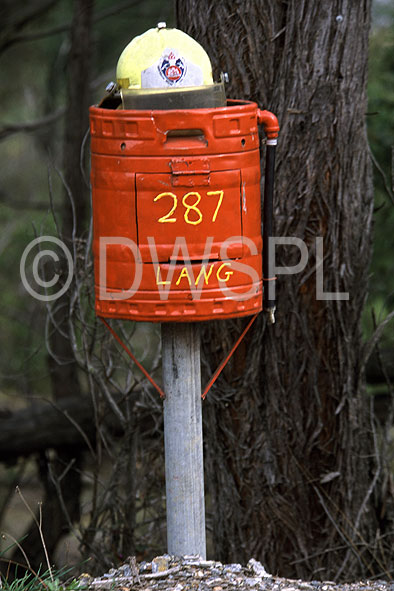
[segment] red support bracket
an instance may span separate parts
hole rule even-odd
[[[207,394],[215,382],[234,353],[254,322],[258,315],[258,313],[252,317],[230,351],[220,364],[205,388],[202,394],[202,399],[204,400]]]
[[[205,399],[209,391],[238,347],[241,342],[251,327],[258,315],[258,313],[251,317],[245,328],[229,352],[217,368],[204,390],[202,394],[202,399]],[[165,399],[165,394],[161,387],[159,386],[137,359],[131,351],[104,318],[99,316],[99,318],[116,340],[153,386],[158,392],[161,398]]]
[[[131,351],[125,344],[108,323],[104,318],[99,316],[100,319],[109,331],[125,351],[128,355],[142,372],[149,381],[159,393],[161,398],[164,399],[165,397],[165,393],[150,375],[137,359]]]

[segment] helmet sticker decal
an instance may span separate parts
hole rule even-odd
[[[141,71],[141,88],[174,88],[183,87],[200,86],[204,84],[204,78],[202,68],[193,62],[187,54],[186,56],[175,48],[168,47],[161,52],[159,59],[146,69]]]
[[[160,74],[163,79],[170,85],[175,85],[180,82],[181,82],[185,75],[187,70],[186,64],[184,58],[178,55],[178,57],[172,49],[168,54],[164,54],[159,61],[158,68]]]

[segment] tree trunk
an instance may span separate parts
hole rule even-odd
[[[370,13],[370,0],[335,2],[260,0],[177,0],[176,7],[178,26],[202,44],[210,56],[216,77],[221,70],[229,73],[228,98],[250,99],[277,114],[281,127],[277,157],[274,214],[274,235],[303,238],[308,248],[309,261],[305,269],[296,275],[277,275],[277,324],[269,327],[261,316],[252,333],[210,395],[205,407],[205,427],[207,486],[213,505],[211,513],[215,557],[227,561],[246,561],[252,556],[261,560],[271,573],[289,577],[352,578],[360,574],[370,575],[380,556],[371,556],[368,544],[374,524],[372,507],[373,447],[363,388],[360,318],[367,291],[367,279],[371,250],[371,222],[373,199],[365,122],[368,33]],[[240,328],[240,321],[211,323],[205,334],[205,364],[211,371]],[[316,298],[316,240],[324,238],[324,291],[350,293],[347,302]],[[295,265],[300,259],[297,247],[277,247],[277,265]]]

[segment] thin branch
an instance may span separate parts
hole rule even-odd
[[[29,41],[33,41],[45,38],[51,36],[70,31],[71,27],[71,23],[60,25],[46,30],[16,35],[11,39],[4,43],[0,49],[4,51],[14,44]],[[102,11],[93,18],[93,22],[96,23],[109,17],[142,3],[143,0],[126,0],[128,1],[122,2],[115,6]]]
[[[78,431],[85,442],[93,457],[95,457],[95,453],[93,448],[87,435],[75,419],[73,419],[67,410],[60,408],[57,404],[50,400],[46,400],[49,404],[63,415],[75,428]]]
[[[376,429],[374,420],[373,405],[373,396],[370,399],[370,419],[371,429],[373,436],[374,448],[376,464],[376,471],[360,507],[354,524],[354,532],[359,535],[359,526],[362,514],[366,511],[367,504],[375,488],[381,473],[381,464]],[[350,557],[351,552],[355,543],[353,538],[352,541],[352,547],[348,547],[345,557],[339,569],[336,574],[336,580],[338,580],[342,573]]]
[[[5,138],[16,133],[23,132],[31,132],[46,126],[55,122],[63,116],[65,112],[65,107],[61,107],[52,113],[34,121],[21,123],[9,124],[0,129],[0,140]]]
[[[364,347],[364,352],[361,365],[361,371],[364,371],[366,365],[376,345],[380,339],[384,330],[389,322],[394,318],[394,311],[391,311],[386,317],[377,327],[372,336],[369,340]]]
[[[54,123],[62,117],[66,111],[66,107],[63,106],[58,108],[55,112],[46,115],[34,121],[21,123],[15,123],[5,124],[4,127],[0,128],[0,141],[17,133],[25,132],[29,133],[46,126]],[[103,85],[104,82],[109,80],[110,72],[106,72],[102,74],[94,81],[90,84],[90,88],[94,90]],[[88,129],[84,138],[83,149],[89,136],[89,131]]]
[[[54,583],[54,579],[51,565],[49,559],[48,553],[44,537],[42,529],[42,502],[38,502],[39,510],[39,532],[41,540],[42,545],[44,550],[45,557],[47,564],[48,569],[52,583]]]
[[[55,210],[53,197],[54,195],[52,179],[51,170],[49,164],[47,168],[48,182],[49,198],[51,214],[56,227],[57,235],[62,240],[62,236],[60,227]]]
[[[47,2],[43,2],[41,5],[37,6],[37,3],[31,10],[31,5],[29,8],[20,18],[13,23],[10,23],[12,27],[17,30],[22,28],[33,21],[42,16],[43,13],[48,11],[56,4],[58,0],[48,0]]]
[[[53,575],[45,542],[42,529],[42,503],[40,502],[38,503],[39,509],[39,521],[38,519],[25,499],[18,485],[16,491],[20,497],[23,503],[32,517],[34,522],[38,529],[46,560],[48,569],[52,583],[54,582]]]
[[[340,545],[328,548],[295,560],[291,561],[290,564],[293,565],[299,564],[328,554],[330,553],[348,549],[348,544],[344,545]],[[354,545],[356,546],[364,547],[365,544],[359,543]]]
[[[60,25],[44,31],[39,31],[35,33],[29,33],[17,35],[2,46],[2,51],[4,51],[14,44],[22,42],[39,40],[40,39],[55,35],[60,33],[69,31],[71,28],[71,24],[69,23],[64,25]]]
[[[52,469],[50,462],[48,464],[48,468],[50,479],[56,490],[57,495],[64,515],[67,521],[69,529],[75,536],[79,541],[81,541],[78,535],[78,530],[74,526],[71,519],[65,503],[62,491],[60,484],[62,478],[69,470],[75,462],[75,459],[72,459],[66,467],[61,477],[56,477]]]
[[[113,398],[102,377],[98,372],[94,372],[94,379],[98,382],[101,387],[101,391],[102,391],[109,405],[115,414],[119,419],[122,425],[126,424],[126,419]]]
[[[329,510],[324,500],[322,495],[319,490],[316,486],[312,485],[315,492],[319,498],[321,504],[328,518],[340,536],[347,546],[354,554],[362,566],[361,561],[365,559],[358,553],[355,545],[352,539],[347,535],[345,531],[342,530],[341,525],[337,524],[333,516]]]
[[[369,152],[373,163],[382,177],[384,185],[386,192],[389,197],[391,201],[392,205],[394,205],[394,196],[393,191],[392,191],[388,181],[386,175],[373,153],[371,149],[371,147],[369,147]]]
[[[379,366],[386,383],[389,393],[392,399],[394,399],[394,386],[391,381],[386,365],[383,360],[381,350],[378,342],[376,345],[376,353],[378,361]],[[394,414],[394,407],[392,403],[390,406],[390,410],[386,418],[386,427],[390,430],[393,422]],[[373,308],[372,313],[374,328],[376,331],[377,325],[375,310]]]
[[[128,1],[121,2],[117,5],[107,9],[103,10],[94,17],[93,18],[93,22],[95,23],[99,22],[104,19],[117,14],[123,11],[138,5],[142,3],[145,0],[126,0]]]
[[[28,558],[23,548],[19,542],[10,534],[8,533],[3,532],[2,531],[1,536],[3,539],[10,538],[13,542],[18,548],[22,554],[26,562],[27,567],[32,571],[32,568]]]
[[[15,39],[17,39],[19,35],[14,35],[12,38],[13,31],[17,31],[21,29],[26,25],[39,18],[42,14],[47,12],[56,4],[58,0],[51,0],[44,2],[38,6],[37,5],[32,9],[26,11],[19,19],[9,23],[5,22],[5,38],[0,47],[0,51],[5,51],[9,47],[15,43]]]
[[[84,164],[84,156],[86,148],[87,143],[90,138],[90,128],[88,128],[84,136],[81,147],[80,154],[80,170],[84,181],[87,188],[90,189],[90,184],[89,175],[85,173]]]
[[[11,496],[15,490],[17,483],[21,481],[25,471],[27,463],[27,459],[24,459],[13,478],[11,484],[2,501],[0,508],[0,523],[4,522],[3,521],[3,517],[6,511]]]

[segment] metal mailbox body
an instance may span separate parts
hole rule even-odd
[[[257,106],[254,102],[228,101],[226,107],[206,109],[174,110],[114,110],[90,107],[91,147],[91,175],[94,225],[93,246],[95,273],[96,313],[103,317],[155,322],[190,322],[250,315],[262,309],[262,257],[260,186],[260,161]]]

